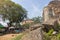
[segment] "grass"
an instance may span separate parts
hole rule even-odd
[[[44,40],[60,40],[60,32],[54,35],[52,35],[50,31],[48,34],[46,33],[44,34]],[[48,35],[49,34],[49,35]]]
[[[21,40],[21,39],[24,35],[24,33],[21,34],[12,39],[13,40]]]

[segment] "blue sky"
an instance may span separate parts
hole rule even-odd
[[[43,9],[47,4],[48,6],[48,3],[52,0],[11,0],[21,5],[23,6],[21,7],[24,7],[28,12],[28,17],[31,18],[39,16],[42,16]]]

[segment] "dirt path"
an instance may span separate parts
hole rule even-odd
[[[0,36],[0,40],[10,40],[18,35],[19,34],[5,34],[7,35]]]

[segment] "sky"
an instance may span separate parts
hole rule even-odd
[[[23,7],[29,12],[27,12],[28,14],[28,18],[39,17],[37,16],[42,16],[43,10],[44,7],[48,5],[48,3],[52,0],[11,0],[14,2],[19,4]]]

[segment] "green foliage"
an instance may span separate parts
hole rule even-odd
[[[58,34],[57,35],[57,39],[60,40],[60,33]]]
[[[52,28],[49,32],[44,34],[44,40],[60,40],[60,33],[58,33],[54,35],[52,34],[53,30]]]
[[[27,23],[23,25],[22,24],[23,28],[29,29],[28,28],[31,26],[29,25],[31,24]]]
[[[51,38],[48,34],[44,32],[44,36],[43,40],[51,40]]]
[[[33,23],[42,23],[42,17],[38,17],[40,16],[36,17],[35,17],[31,19],[35,22]]]
[[[53,35],[51,36],[51,40],[60,40],[60,33],[59,33],[55,35]]]
[[[21,40],[21,39],[24,35],[25,34],[21,34],[12,39],[13,40]]]
[[[46,34],[50,36],[50,34],[51,36],[54,30],[52,29],[50,30],[48,30],[50,31]]]
[[[60,24],[57,23],[56,26],[57,26],[56,29],[60,30]]]
[[[4,20],[7,19],[10,21],[10,26],[11,24],[11,23],[15,22],[16,23],[20,23],[23,19],[27,17],[27,11],[20,5],[13,2],[9,0],[8,1],[6,0],[2,1],[4,0],[0,0],[0,14],[4,16],[3,17]]]
[[[51,40],[52,32],[55,30],[52,29],[50,30],[49,31],[49,32],[44,34],[44,40]]]

